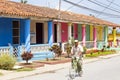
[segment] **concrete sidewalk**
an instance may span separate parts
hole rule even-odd
[[[68,67],[69,68],[70,67],[70,63],[66,63],[62,64],[50,65],[47,65],[47,64],[43,67],[38,68],[32,71],[24,71],[20,72],[12,71],[0,70],[0,72],[1,72],[5,75],[1,76],[0,75],[0,80],[14,80],[18,78],[29,76],[39,74],[46,73],[50,71],[57,70]],[[105,59],[117,56],[120,56],[120,53],[118,53],[116,54],[109,55],[103,56],[99,56],[101,57],[90,59],[84,59],[83,62],[85,64],[100,60],[101,59]]]

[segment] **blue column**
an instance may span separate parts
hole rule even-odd
[[[53,43],[53,22],[52,21],[48,21],[48,42],[51,47]]]
[[[25,29],[25,50],[26,52],[30,52],[30,21],[31,20],[27,19],[25,21],[25,27],[24,25]]]

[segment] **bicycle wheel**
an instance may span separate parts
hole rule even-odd
[[[69,80],[73,80],[75,78],[76,72],[74,68],[70,67],[69,70]]]

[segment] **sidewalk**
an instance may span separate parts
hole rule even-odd
[[[47,65],[47,64],[43,67],[38,68],[32,71],[27,71],[29,72],[25,71],[20,72],[12,71],[0,70],[0,72],[1,72],[5,75],[1,76],[0,75],[0,80],[15,80],[15,79],[23,77],[28,76],[39,74],[46,73],[50,71],[62,69],[70,66],[70,63],[65,63],[63,64],[49,65]],[[84,59],[83,62],[85,64],[100,60],[101,59],[105,59],[117,56],[120,56],[120,51],[119,53],[105,56],[101,56],[97,58],[89,59]]]

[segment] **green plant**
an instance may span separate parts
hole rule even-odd
[[[104,51],[100,51],[94,50],[96,51],[86,54],[85,54],[87,58],[98,57],[99,56],[103,56],[111,54],[114,54],[115,52],[108,50]]]
[[[67,43],[66,46],[67,57],[71,57],[70,56],[72,45],[70,43]]]
[[[30,60],[33,56],[34,55],[30,52],[24,52],[21,56],[24,61],[25,59],[27,64],[28,64],[28,60]]]
[[[62,52],[61,48],[59,48],[61,47],[57,45],[53,45],[49,50],[54,52],[55,54],[54,59],[57,55],[57,57],[61,56]]]
[[[67,53],[67,57],[70,57],[72,46],[74,46],[74,38],[72,36],[71,40],[70,38],[67,44],[66,43],[66,48],[65,48]]]
[[[1,54],[0,57],[0,69],[11,70],[15,64],[16,62],[16,58],[15,57],[11,55],[6,53],[7,54]]]
[[[83,50],[83,54],[86,54],[87,50],[87,49],[84,45]]]

